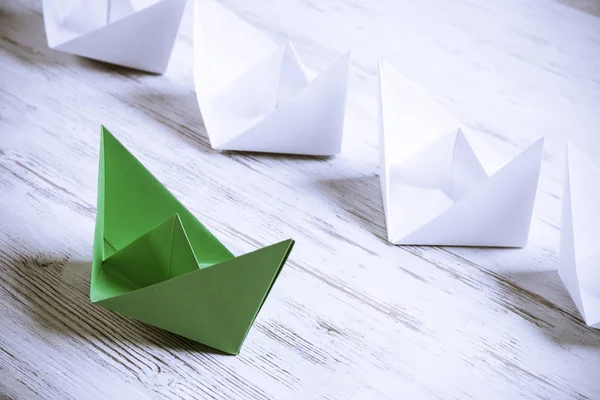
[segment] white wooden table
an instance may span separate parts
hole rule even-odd
[[[511,398],[600,399],[600,332],[586,327],[557,275],[564,138],[572,139],[593,160],[600,163],[600,22],[597,1],[580,1],[571,6],[550,0],[468,0],[449,2],[441,0],[227,0],[222,3],[279,41],[291,37],[306,65],[318,71],[347,49],[354,48],[343,155],[327,158],[217,152],[210,148],[193,92],[191,49],[191,9],[187,11],[168,71],[164,76],[155,76],[82,59],[47,49],[39,0],[1,0],[0,17],[0,399],[216,398],[273,399]],[[101,122],[105,125],[237,255],[292,236],[298,242],[238,357],[222,355],[196,343],[92,305],[88,299]],[[460,115],[506,161],[543,134],[548,136],[529,246],[521,250],[393,246],[386,242],[377,168],[376,63],[383,57]]]

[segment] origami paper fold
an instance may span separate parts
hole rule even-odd
[[[493,175],[489,176],[478,158],[458,120],[386,63],[381,63],[379,71],[380,87],[380,180],[389,242],[404,245],[427,245],[521,247],[527,242],[543,151],[543,139],[539,140]]]
[[[241,19],[212,0],[197,0],[195,4],[194,37],[194,77],[197,98],[212,147],[216,149],[313,155],[337,155],[341,150],[350,59],[350,53],[341,57],[313,80],[309,81],[292,45],[278,46],[267,37]]]
[[[187,0],[43,0],[44,21],[49,48],[109,63],[155,73],[162,73],[166,70]]]
[[[290,239],[236,258],[163,186],[103,127],[100,160],[98,195],[98,209],[95,234],[90,297],[92,302],[131,317],[202,343],[227,353],[237,354],[295,242]]]
[[[600,248],[598,240],[600,235],[600,171],[573,146],[570,142],[567,146],[562,208],[559,274],[587,325],[596,328],[600,328]]]

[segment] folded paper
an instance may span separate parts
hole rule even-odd
[[[477,156],[458,120],[445,109],[386,63],[381,63],[379,68],[380,88],[380,177],[388,239],[393,244],[408,245],[489,246],[498,247],[523,247],[527,242],[543,151],[543,139],[539,140],[490,177]]]
[[[340,153],[343,133],[347,86],[350,61],[350,54],[341,57],[313,80],[309,80],[291,43],[284,46],[279,46],[234,14],[212,0],[197,0],[195,4],[194,27],[194,76],[197,99],[212,147],[216,149],[313,155],[332,155]]]
[[[571,144],[567,144],[562,210],[559,274],[587,325],[596,328],[600,328],[600,247],[599,243],[600,233],[600,171]]]
[[[98,194],[98,209],[95,234],[90,297],[92,302],[131,317],[202,343],[227,353],[237,354],[294,244],[293,240],[287,240],[235,258],[220,242],[103,127],[101,143]]]
[[[43,0],[44,21],[48,43],[50,48],[113,64],[155,73],[162,73],[166,70],[187,0]]]

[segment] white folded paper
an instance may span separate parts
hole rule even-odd
[[[194,76],[197,99],[212,147],[216,149],[315,155],[337,155],[341,150],[350,59],[350,53],[341,57],[313,80],[309,80],[291,43],[281,47],[230,11],[211,0],[197,0],[195,4],[194,27]]]
[[[562,206],[560,257],[559,274],[588,326],[600,329],[600,176],[600,171],[571,144],[567,144],[565,173]]]
[[[488,175],[468,140],[464,129],[453,115],[387,64],[382,62],[379,69],[380,85],[380,177],[389,241],[395,244],[408,245],[488,246],[499,247],[522,247],[527,243],[543,150],[543,139],[539,140],[493,175]]]
[[[44,21],[48,43],[50,48],[101,61],[155,73],[163,73],[166,69],[173,47],[187,0],[43,0]]]

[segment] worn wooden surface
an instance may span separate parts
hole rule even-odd
[[[586,327],[556,274],[564,139],[569,138],[600,164],[600,23],[593,1],[575,1],[577,9],[551,0],[458,1],[362,0],[226,0],[225,5],[279,41],[290,36],[306,64],[317,71],[352,46],[354,58],[343,155],[327,158],[231,153],[211,151],[195,100],[191,67],[191,15],[188,11],[166,75],[155,76],[90,61],[47,49],[39,1],[1,0],[0,15],[0,399],[203,398],[445,398],[600,398],[600,332]],[[99,142],[99,125],[103,123],[237,255],[292,236],[298,243],[248,337],[240,356],[220,355],[203,346],[91,305],[88,298]],[[392,246],[386,242],[377,169],[376,62],[383,57],[455,111],[506,161],[543,134],[548,136],[529,247],[519,250]]]

